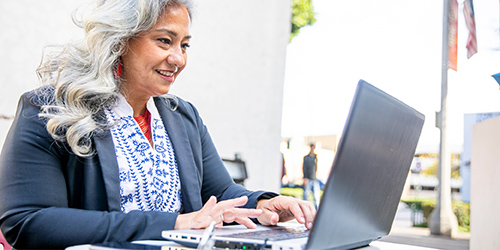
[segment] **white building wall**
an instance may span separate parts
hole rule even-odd
[[[222,157],[233,158],[235,153],[239,153],[247,164],[249,179],[244,183],[248,188],[278,191],[280,182],[281,158],[279,148],[280,142],[281,116],[286,46],[289,40],[291,4],[291,0],[197,0],[191,32],[193,37],[189,51],[188,66],[176,82],[171,92],[193,103],[199,110]],[[41,58],[42,48],[50,44],[60,44],[72,39],[82,38],[82,32],[71,22],[71,11],[86,1],[80,0],[67,1],[61,0],[18,0],[14,1],[0,1],[0,26],[2,30],[0,37],[0,114],[13,117],[19,96],[24,92],[39,86],[35,72]],[[11,120],[0,119],[0,141],[2,145]]]
[[[496,117],[476,124],[472,126],[471,161],[471,173],[470,212],[470,230],[471,232],[469,249],[500,249],[500,229],[498,226],[500,223],[500,216],[497,215],[500,208],[500,201],[498,198],[498,190],[500,190],[500,155],[498,153],[500,150],[500,117]]]

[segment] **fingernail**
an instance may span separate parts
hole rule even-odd
[[[308,222],[307,225],[307,226],[310,230],[312,227],[312,222]]]

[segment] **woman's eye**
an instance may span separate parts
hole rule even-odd
[[[183,44],[181,45],[184,50],[188,49],[190,46],[189,44]]]
[[[170,44],[171,43],[170,39],[163,38],[159,38],[158,41],[160,41],[162,43],[166,44]]]

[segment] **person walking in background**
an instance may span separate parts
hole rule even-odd
[[[318,207],[319,205],[319,184],[316,179],[317,165],[317,156],[314,151],[315,151],[315,145],[311,143],[310,146],[310,150],[308,154],[303,158],[303,169],[304,189],[303,200],[308,200],[309,195],[312,190],[315,206]]]

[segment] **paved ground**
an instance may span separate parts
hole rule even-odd
[[[469,250],[469,242],[470,234],[466,233],[459,233],[455,239],[430,234],[430,230],[427,228],[420,228],[412,227],[411,218],[411,210],[404,204],[400,204],[390,235],[381,239],[381,241],[394,243],[405,244],[438,249]]]

